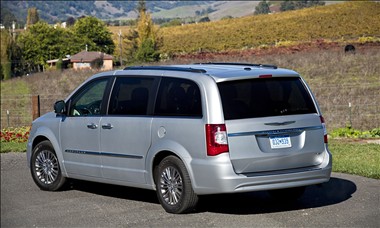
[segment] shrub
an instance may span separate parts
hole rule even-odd
[[[22,142],[26,142],[28,139],[30,131],[30,127],[21,127],[17,128],[6,128],[1,130],[0,135],[0,142],[18,142],[18,143]]]
[[[370,131],[362,131],[348,127],[344,127],[346,128],[342,128],[334,129],[329,135],[334,138],[342,138],[340,137],[347,138],[375,138],[380,137],[380,128],[376,128]]]
[[[374,137],[380,137],[380,127],[378,128],[376,128],[370,131],[370,134]]]
[[[363,36],[358,38],[358,43],[362,43],[361,44],[365,43],[380,42],[380,38],[376,37],[368,36]]]

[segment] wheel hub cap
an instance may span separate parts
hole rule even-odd
[[[59,171],[58,161],[55,155],[55,154],[50,151],[46,150],[43,150],[37,155],[35,163],[35,173],[38,179],[45,184],[51,184],[57,179]]]
[[[170,204],[168,205],[173,205],[177,204],[180,200],[182,195],[183,190],[182,179],[178,170],[172,167],[166,167],[168,168],[164,169],[161,175],[160,184],[161,190],[161,194],[166,203]]]

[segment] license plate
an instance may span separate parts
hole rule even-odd
[[[275,137],[270,137],[270,144],[272,149],[287,148],[288,148],[292,147],[291,142],[291,140],[289,136],[273,136]]]

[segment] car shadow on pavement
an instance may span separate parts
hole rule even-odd
[[[155,191],[144,189],[115,185],[99,183],[81,180],[76,180],[70,179],[68,186],[67,185],[68,190],[76,190],[98,195],[107,196],[115,198],[130,200],[145,202],[150,203],[159,204]]]
[[[208,212],[228,214],[252,214],[271,213],[283,211],[288,211],[321,207],[337,204],[347,200],[355,193],[357,189],[355,183],[341,178],[331,178],[329,182],[322,184],[307,187],[305,192],[302,197],[295,201],[282,201],[272,197],[265,191],[232,194],[206,195],[200,197],[199,205],[194,213],[201,213]],[[76,180],[70,180],[69,189],[81,191],[99,195],[113,197],[123,199],[150,203],[159,204],[155,191],[143,189],[113,185]]]
[[[198,210],[200,212],[210,212],[230,214],[255,214],[279,212],[321,207],[337,204],[347,200],[353,196],[351,195],[357,191],[356,184],[348,180],[337,178],[331,178],[329,182],[322,184],[307,187],[305,193],[298,200],[292,201],[282,201],[272,197],[265,191],[254,192],[235,194],[211,195],[213,196],[202,197]]]

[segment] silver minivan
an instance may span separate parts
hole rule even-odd
[[[48,113],[33,121],[27,148],[27,159],[33,179],[39,188],[50,191],[61,189],[68,178],[86,180],[155,190],[162,206],[169,213],[189,213],[196,207],[199,195],[267,190],[275,197],[295,199],[302,195],[306,186],[327,182],[331,176],[332,158],[327,145],[327,135],[324,120],[313,94],[301,76],[296,72],[271,65],[236,63],[199,63],[188,65],[147,66],[128,67],[123,70],[99,73],[89,78],[66,99],[55,103],[53,112]]]

